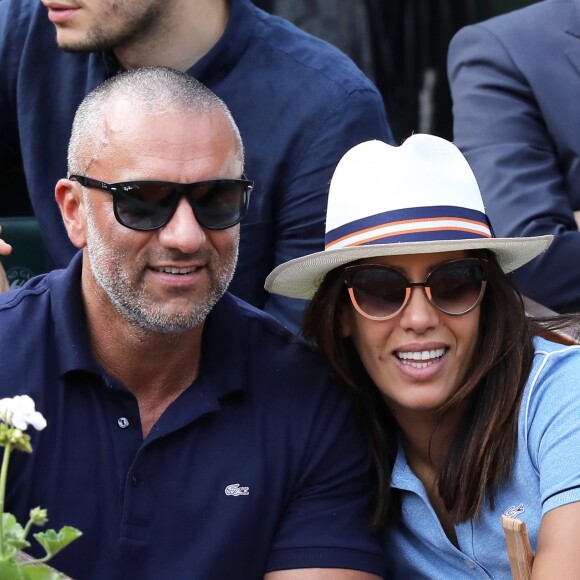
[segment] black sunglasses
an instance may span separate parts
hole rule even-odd
[[[171,220],[182,196],[186,196],[191,206],[196,219],[202,227],[213,230],[227,229],[239,223],[247,211],[251,189],[254,182],[246,179],[218,179],[189,183],[176,183],[164,181],[131,181],[111,184],[80,175],[69,175],[69,179],[75,180],[84,187],[100,189],[112,195],[114,212],[117,221],[126,227],[140,231],[149,231],[163,227]]]
[[[440,311],[446,314],[456,316],[467,314],[479,305],[483,297],[487,281],[488,269],[486,260],[473,258],[448,261],[438,266],[431,271],[424,282],[410,282],[402,272],[390,266],[375,264],[354,265],[345,268],[345,281],[353,306],[362,316],[374,320],[388,320],[399,314],[409,301],[413,287],[422,287],[429,302]]]

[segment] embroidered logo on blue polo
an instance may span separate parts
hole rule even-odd
[[[245,496],[249,495],[249,487],[243,487],[238,483],[228,485],[225,489],[225,494],[229,496],[239,496],[243,495]]]
[[[505,510],[504,515],[511,518],[515,518],[516,517],[525,511],[523,504],[520,503],[520,504],[516,506],[512,506]]]

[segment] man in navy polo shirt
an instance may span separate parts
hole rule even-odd
[[[267,294],[262,285],[273,267],[290,259],[323,249],[327,189],[334,169],[343,154],[359,142],[374,139],[393,142],[380,93],[351,60],[334,47],[303,32],[286,21],[256,8],[250,0],[41,0],[0,0],[0,217],[18,197],[26,199],[25,191],[9,191],[2,182],[2,173],[22,165],[30,198],[46,245],[57,267],[65,267],[74,253],[53,198],[54,183],[66,172],[66,149],[75,108],[92,88],[119,71],[150,65],[168,66],[189,73],[226,101],[239,127],[246,147],[246,169],[256,182],[250,207],[242,224],[239,262],[230,289],[232,293],[279,318],[289,329],[299,329],[304,301]]]
[[[33,454],[14,454],[10,468],[6,509],[23,522],[32,506],[47,508],[52,528],[73,525],[85,534],[51,561],[55,567],[77,579],[311,579],[367,579],[383,573],[380,545],[368,530],[369,502],[368,458],[346,392],[330,378],[328,369],[311,349],[269,316],[226,292],[236,264],[240,223],[253,185],[243,174],[243,149],[240,134],[225,104],[203,85],[186,74],[163,68],[144,68],[114,76],[85,98],[76,115],[70,140],[68,178],[57,181],[56,197],[70,241],[80,250],[66,270],[56,270],[0,297],[0,397],[29,394],[49,423],[44,431],[32,434]]]

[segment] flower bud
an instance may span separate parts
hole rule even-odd
[[[42,526],[46,524],[48,520],[47,510],[39,507],[35,507],[30,512],[30,519],[32,523],[37,526]]]

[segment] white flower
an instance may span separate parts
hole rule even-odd
[[[46,427],[47,423],[45,419],[41,413],[35,410],[35,404],[32,398],[26,395],[0,399],[0,420],[20,430],[25,431],[29,425],[38,431],[42,430]]]

